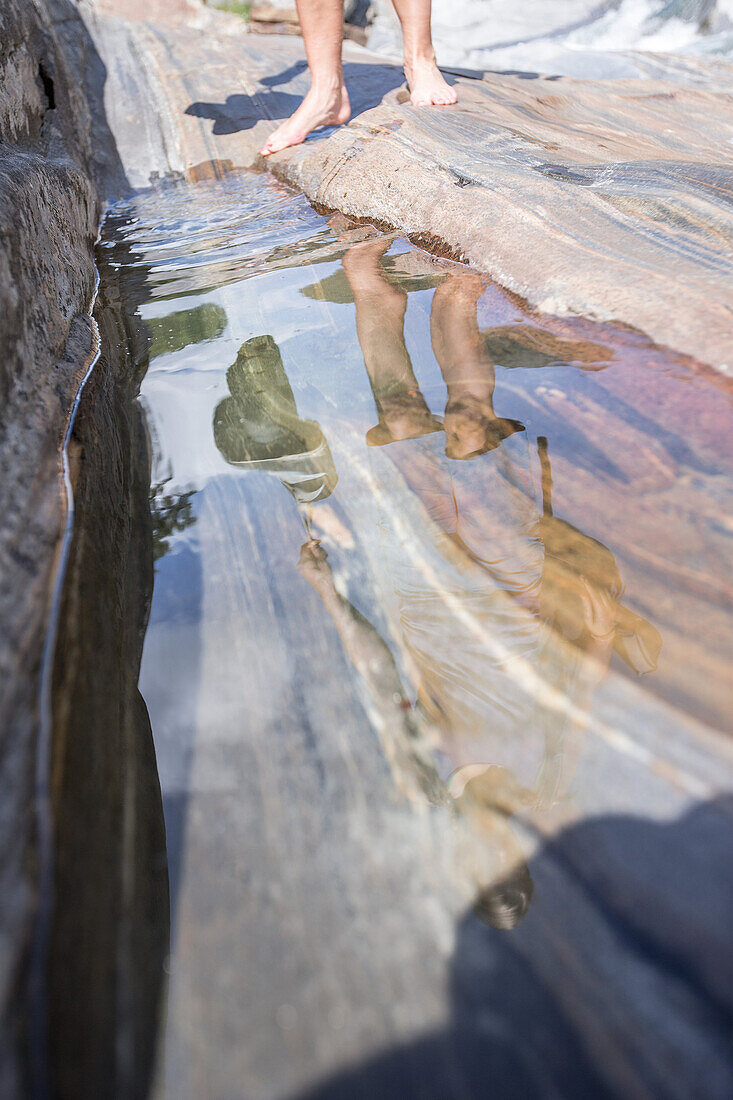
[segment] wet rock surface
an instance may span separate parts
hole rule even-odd
[[[51,781],[53,828],[53,912],[45,932],[46,994],[33,1011],[44,1011],[48,1032],[42,1074],[54,1097],[144,1097],[148,1090],[157,1035],[157,1019],[169,933],[168,875],[161,798],[149,718],[137,681],[153,583],[153,534],[150,511],[148,443],[141,409],[135,398],[141,376],[147,368],[149,339],[135,313],[136,299],[123,300],[114,270],[105,265],[96,309],[102,352],[85,390],[70,445],[75,511],[74,538],[67,570],[54,670]]]
[[[132,249],[123,284],[142,264],[150,294],[141,309],[157,350],[141,388],[161,505],[181,522],[164,524],[140,683],[151,717],[166,820],[172,906],[170,976],[153,1096],[212,1096],[484,1096],[487,1073],[500,1096],[671,1095],[724,1095],[732,1074],[724,1039],[727,1014],[728,807],[717,794],[731,783],[730,745],[722,731],[729,707],[730,609],[723,530],[730,416],[721,375],[701,371],[622,327],[533,315],[493,283],[339,216],[319,219],[302,199],[266,176],[232,175],[221,181],[151,191],[117,208],[119,232]],[[641,648],[619,650],[594,672],[551,634],[541,660],[530,639],[505,659],[524,613],[501,609],[491,578],[535,576],[521,540],[525,525],[499,486],[518,482],[524,470],[532,502],[550,493],[554,519],[540,525],[544,550],[539,621],[527,610],[529,635],[551,616],[566,640],[579,638],[575,567],[624,605],[623,622]],[[524,858],[490,810],[492,781],[472,805],[488,813],[473,840],[464,833],[472,798],[427,782],[432,743],[455,764],[491,760]],[[521,680],[533,670],[575,707],[573,723],[555,721]],[[461,411],[481,378],[491,390],[496,421],[488,439]],[[571,760],[574,731],[583,741],[571,795],[554,799]],[[476,901],[476,872],[488,922],[503,912],[506,923],[488,928],[466,910]],[[498,900],[489,889],[503,857],[516,873]],[[511,908],[524,896],[527,917],[510,932]],[[515,781],[537,794],[518,809]],[[435,804],[424,814],[412,801],[422,789]],[[553,590],[569,597],[561,627]]]

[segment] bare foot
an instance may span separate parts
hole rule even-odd
[[[299,560],[297,564],[298,571],[312,586],[318,592],[322,594],[326,591],[334,589],[334,583],[331,568],[328,562],[328,556],[318,539],[311,539],[301,547]]]
[[[260,151],[261,155],[266,156],[292,146],[302,143],[310,132],[322,126],[339,125],[347,122],[350,116],[350,104],[345,85],[341,83],[339,87],[322,92],[314,86],[309,90],[304,99],[293,115],[281,124],[268,139]]]
[[[458,98],[455,89],[449,86],[439,70],[434,58],[420,58],[411,64],[405,62],[404,69],[410,91],[410,99],[413,106],[442,105],[451,105],[456,103]]]

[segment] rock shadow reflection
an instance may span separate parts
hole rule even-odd
[[[317,423],[299,416],[294,395],[285,371],[279,349],[271,334],[249,339],[240,347],[236,362],[226,371],[230,395],[220,402],[214,412],[214,436],[217,447],[227,462],[244,469],[259,470],[273,475],[288,489],[298,505],[309,505],[330,496],[338,480],[332,456],[323,432]]]

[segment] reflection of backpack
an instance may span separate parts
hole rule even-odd
[[[314,421],[299,418],[294,396],[284,369],[279,349],[272,336],[264,335],[247,340],[240,348],[236,361],[226,373],[231,396],[224,398],[215,409],[213,427],[215,443],[225,460],[233,465],[274,474],[300,503],[308,503],[328,497],[337,483],[337,475],[328,444],[319,425]]]
[[[543,514],[537,525],[537,536],[544,546],[543,583],[543,603],[550,606],[550,616],[564,636],[577,637],[583,630],[583,608],[577,589],[577,580],[582,577],[599,590],[611,596],[617,604],[616,629],[613,644],[615,650],[634,671],[640,674],[655,670],[662,645],[662,637],[653,625],[621,604],[623,585],[614,556],[606,546],[553,514],[551,497],[552,479],[546,438],[538,437],[538,448],[542,472]]]

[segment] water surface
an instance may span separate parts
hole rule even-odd
[[[342,217],[319,217],[304,200],[262,176],[232,176],[222,183],[162,188],[112,210],[103,246],[148,329],[150,364],[141,392],[150,437],[156,576],[140,681],[152,725],[165,814],[172,909],[167,1012],[162,1025],[155,1094],[173,1097],[348,1095],[484,1096],[487,1072],[501,1095],[686,1094],[703,1078],[703,1095],[724,1095],[732,1077],[725,1042],[731,992],[729,827],[732,754],[725,727],[731,698],[731,396],[722,378],[621,326],[533,315],[515,298],[469,271]]]

